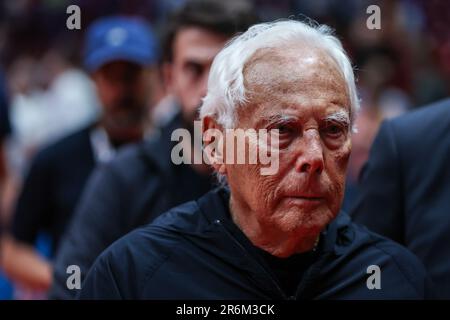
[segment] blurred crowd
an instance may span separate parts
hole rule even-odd
[[[172,119],[177,111],[177,104],[198,106],[198,102],[183,101],[183,92],[173,92],[166,79],[164,63],[170,61],[163,40],[170,22],[171,14],[184,4],[184,0],[19,0],[0,2],[0,206],[2,235],[6,238],[15,213],[21,206],[18,202],[33,159],[39,151],[59,140],[96,122],[105,113],[112,112],[105,101],[115,100],[107,95],[112,90],[102,77],[123,77],[128,83],[137,82],[131,90],[133,97],[126,97],[120,102],[145,106],[144,111],[137,108],[133,117],[117,119],[117,112],[104,124],[111,146],[100,150],[96,157],[100,159],[126,144],[135,142],[143,136],[151,136]],[[443,98],[450,96],[450,35],[448,24],[450,17],[450,2],[443,0],[314,0],[252,0],[254,14],[264,21],[290,17],[300,19],[306,16],[333,27],[353,61],[362,107],[356,119],[356,131],[353,136],[353,147],[348,170],[347,189],[343,209],[349,208],[358,193],[357,179],[362,167],[367,160],[372,142],[382,121]],[[108,70],[87,64],[83,54],[86,50],[85,38],[88,27],[100,19],[113,15],[138,17],[150,26],[153,36],[154,56],[148,66],[149,74],[141,75],[141,71],[126,65],[115,65]],[[30,287],[14,278],[8,280],[0,268],[0,299],[12,299],[43,298],[47,288]],[[55,253],[55,242],[42,229],[29,244],[43,260],[51,260]],[[66,7],[76,3],[81,9],[81,30],[67,30],[66,25]],[[369,14],[365,9],[374,3],[381,8],[381,29],[369,30],[366,25]],[[114,129],[127,120],[134,127],[143,126],[139,132]],[[135,120],[140,111],[145,113],[146,124]],[[101,145],[101,131],[90,136]],[[201,66],[193,64],[190,71],[195,74]],[[135,79],[146,76],[146,83]],[[77,168],[71,168],[76,174]]]

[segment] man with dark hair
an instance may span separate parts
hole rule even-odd
[[[203,1],[186,1],[186,5],[174,13],[168,20],[168,25],[164,33],[163,45],[163,71],[165,79],[170,91],[175,95],[182,109],[182,115],[186,123],[190,128],[196,118],[201,98],[206,94],[206,83],[210,65],[214,56],[211,51],[214,49],[213,42],[217,41],[223,44],[236,34],[244,31],[257,20],[252,7],[248,1],[232,0],[224,4],[217,0]]]
[[[165,211],[181,203],[197,198],[211,189],[214,183],[210,170],[206,165],[174,164],[171,159],[171,151],[174,145],[171,139],[172,132],[181,127],[193,132],[193,122],[197,116],[202,97],[206,94],[207,80],[212,61],[228,40],[239,31],[243,31],[256,20],[250,5],[244,1],[223,2],[219,1],[189,1],[169,18],[170,24],[166,34],[165,51],[162,68],[168,91],[176,98],[180,112],[150,140],[129,148],[120,154],[111,162],[97,169],[91,177],[57,256],[53,284],[49,298],[73,298],[79,290],[69,290],[66,283],[69,275],[66,271],[69,265],[78,265],[83,279],[94,261],[101,252],[116,240],[135,228],[150,222]],[[188,143],[188,147],[193,153],[198,152],[188,141],[182,141]]]
[[[86,181],[97,163],[108,162],[120,146],[141,140],[149,126],[149,98],[148,89],[151,83],[153,67],[158,60],[158,51],[156,40],[149,27],[143,20],[128,17],[114,16],[95,21],[89,28],[86,36],[84,64],[86,69],[90,74],[96,87],[102,111],[99,121],[79,130],[43,149],[33,159],[17,202],[11,228],[11,236],[6,238],[3,252],[5,271],[10,278],[28,289],[43,291],[48,290],[52,277],[52,268],[51,263],[36,253],[33,247],[38,235],[43,232],[49,235],[54,253],[59,246],[61,237],[72,215]]]

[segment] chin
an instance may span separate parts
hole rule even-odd
[[[309,235],[313,236],[318,234],[335,218],[335,214],[333,214],[330,210],[322,208],[317,208],[314,210],[310,210],[306,211],[302,209],[298,208],[290,208],[280,212],[274,217],[277,221],[275,222],[283,231],[288,232],[300,232],[305,235]]]

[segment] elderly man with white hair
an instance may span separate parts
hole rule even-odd
[[[208,91],[200,111],[204,134],[203,145],[209,162],[223,181],[223,185],[199,199],[172,209],[152,223],[129,234],[115,243],[99,257],[82,285],[80,299],[377,299],[422,299],[428,296],[428,279],[420,262],[406,249],[355,224],[340,210],[344,189],[346,168],[351,149],[350,132],[359,105],[351,64],[339,41],[326,26],[318,26],[297,21],[286,20],[256,25],[230,42],[215,58],[208,81]],[[266,152],[278,163],[271,172],[263,172],[265,165],[260,161],[250,162],[249,151],[253,145]],[[269,133],[267,137],[246,138],[235,144],[235,136],[226,134],[237,129]],[[236,162],[234,154],[243,154],[248,161]]]

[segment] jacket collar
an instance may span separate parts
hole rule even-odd
[[[230,193],[229,189],[221,187],[214,190],[202,197],[197,202],[201,212],[209,223],[209,231],[214,230],[213,226],[223,232],[209,232],[209,247],[213,242],[214,254],[220,256],[226,261],[231,262],[244,271],[254,284],[278,299],[311,299],[314,295],[314,287],[318,280],[324,267],[330,264],[330,259],[334,259],[346,252],[353,241],[349,218],[343,211],[330,223],[321,234],[321,238],[317,248],[315,260],[305,272],[294,297],[287,297],[275,280],[270,275],[264,267],[261,256],[257,254],[255,247],[239,228],[235,225],[231,218],[228,207]]]
[[[230,195],[230,191],[228,187],[220,187],[213,190],[201,198],[197,201],[199,208],[209,222],[210,223],[216,223],[220,222],[240,241],[245,244],[252,245],[249,240],[231,219],[228,206]],[[322,253],[333,253],[338,256],[344,254],[349,243],[353,242],[353,234],[350,229],[351,219],[345,212],[341,211],[333,221],[322,231],[320,240],[316,250]]]

